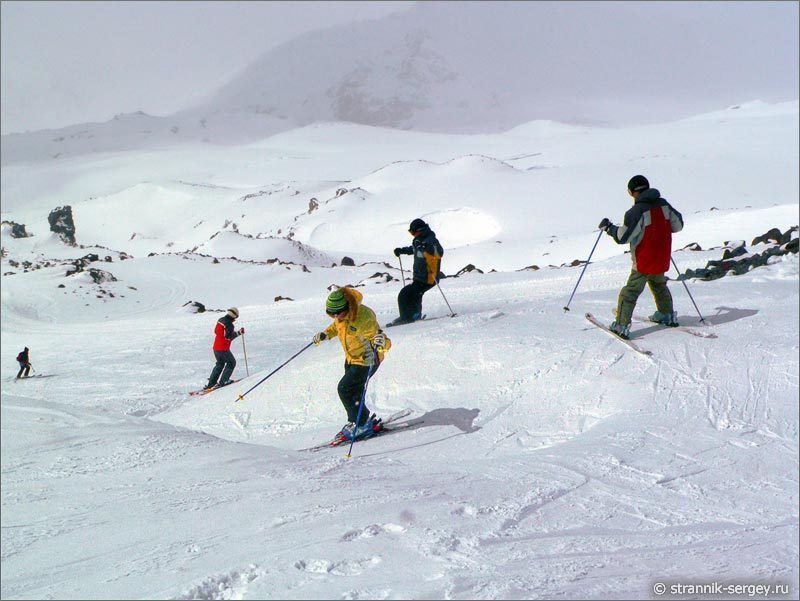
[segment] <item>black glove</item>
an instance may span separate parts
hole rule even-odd
[[[241,329],[240,327],[239,333],[240,335],[244,335],[245,333],[245,329],[243,326]]]
[[[598,228],[604,231],[607,231],[608,227],[613,224],[611,222],[608,218],[603,218],[603,219],[598,226]]]
[[[315,345],[319,346],[320,343],[326,339],[326,335],[324,332],[320,332],[316,334],[315,334],[312,341]]]
[[[395,248],[393,252],[396,257],[399,257],[402,253],[402,249],[398,247],[396,248]]]

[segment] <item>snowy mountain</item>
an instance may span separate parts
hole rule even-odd
[[[790,22],[779,31],[752,17],[737,27],[733,24],[753,6],[698,6],[690,18],[664,3],[501,2],[483,3],[419,2],[413,9],[373,21],[346,25],[304,35],[261,57],[216,95],[203,108],[257,112],[292,119],[298,126],[321,120],[346,121],[370,125],[444,132],[487,132],[507,129],[523,122],[544,118],[583,123],[658,121],[677,118],[731,104],[744,96],[794,98],[798,84],[795,57],[780,53],[780,45],[792,37]],[[732,46],[727,42],[734,26],[743,43]],[[754,41],[772,37],[774,44],[762,45]],[[727,66],[737,64],[735,75]]]
[[[798,280],[798,107],[796,103],[751,102],[675,121],[617,129],[535,120],[501,133],[464,135],[407,131],[341,122],[314,123],[253,142],[217,146],[198,142],[3,164],[1,299],[2,557],[1,598],[335,599],[444,598],[649,598],[657,583],[710,583],[789,587],[751,590],[762,597],[795,596],[798,590]],[[430,223],[444,246],[443,280],[423,298],[429,320],[386,330],[394,344],[367,389],[367,406],[382,417],[409,408],[404,428],[346,448],[303,451],[330,438],[347,419],[336,392],[343,356],[337,341],[306,347],[329,322],[323,301],[333,285],[356,285],[382,325],[397,315],[397,295],[409,271],[390,251],[409,242],[408,223],[418,216]],[[682,272],[719,264],[717,279],[670,280],[680,321],[700,335],[634,321],[634,342],[653,355],[639,354],[583,319],[587,311],[608,323],[631,264],[629,255],[595,228],[604,216],[618,223],[631,203],[624,186],[634,173],[643,173],[684,216],[687,227],[674,237],[673,257]],[[205,383],[212,366],[213,324],[231,305],[239,308],[246,337],[234,341],[237,385],[197,398],[187,394]],[[16,381],[16,354],[29,346],[35,377]],[[646,290],[635,311],[642,318],[655,309]],[[780,238],[754,241],[775,227]]]
[[[78,154],[171,146],[200,141],[212,144],[238,144],[319,122],[346,122],[383,127],[447,133],[497,133],[534,120],[549,119],[581,125],[656,123],[682,118],[757,97],[772,102],[796,99],[798,86],[796,12],[792,20],[787,3],[692,3],[691,10],[666,3],[550,2],[418,2],[412,9],[375,20],[346,24],[303,35],[272,50],[239,71],[223,89],[209,91],[207,101],[163,118],[140,113],[119,115],[110,121],[2,137],[2,162],[64,158]]]

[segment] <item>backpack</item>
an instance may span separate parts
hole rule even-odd
[[[17,357],[16,359],[19,363],[20,362],[24,361],[24,357],[23,356],[24,352],[20,352]]]

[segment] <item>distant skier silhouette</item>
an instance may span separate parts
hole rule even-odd
[[[16,359],[20,365],[20,369],[16,377],[18,379],[24,377],[28,377],[32,366],[29,359],[29,348],[25,346],[24,350],[19,353]]]

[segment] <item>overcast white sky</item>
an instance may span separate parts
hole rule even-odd
[[[149,1],[145,2],[109,1],[64,2],[56,1],[5,1],[1,2],[2,134],[57,127],[92,121],[105,121],[119,113],[141,110],[154,115],[166,115],[183,108],[217,89],[263,52],[302,33],[351,21],[370,19],[409,8],[414,2],[285,1],[277,2]]]
[[[359,20],[375,19],[413,7],[413,1],[226,1],[39,1],[1,0],[2,134],[107,121],[117,114],[140,110],[153,115],[168,115],[195,104],[215,92],[268,50],[301,34]],[[742,97],[732,96],[730,101],[793,99],[797,80],[797,1],[776,2],[578,2],[579,20],[569,2],[555,2],[539,11],[540,4],[513,3],[512,12],[524,6],[531,14],[544,14],[553,32],[542,31],[539,54],[558,46],[557,60],[541,67],[542,77],[518,81],[525,87],[549,80],[555,86],[578,82],[579,90],[565,87],[560,91],[568,96],[594,88],[594,103],[603,103],[604,72],[576,73],[572,49],[596,45],[609,55],[610,70],[620,65],[636,65],[636,38],[622,29],[622,17],[641,14],[634,22],[646,36],[647,50],[658,49],[658,54],[639,52],[649,63],[636,72],[652,76],[656,86],[689,99],[703,95],[706,84],[731,82],[742,91]],[[529,37],[529,29],[524,20],[517,28],[499,18],[492,47],[509,53]],[[442,7],[445,27],[449,26],[455,2],[444,7],[430,2],[423,5],[423,20]],[[491,29],[498,5],[486,2],[486,16],[479,19],[481,31]],[[703,52],[711,72],[690,68],[692,53]],[[468,51],[475,43],[455,37],[472,67],[476,60]],[[557,27],[575,23],[571,36],[562,36]],[[612,100],[625,95],[618,85],[607,94]],[[513,77],[505,90],[517,83]]]

